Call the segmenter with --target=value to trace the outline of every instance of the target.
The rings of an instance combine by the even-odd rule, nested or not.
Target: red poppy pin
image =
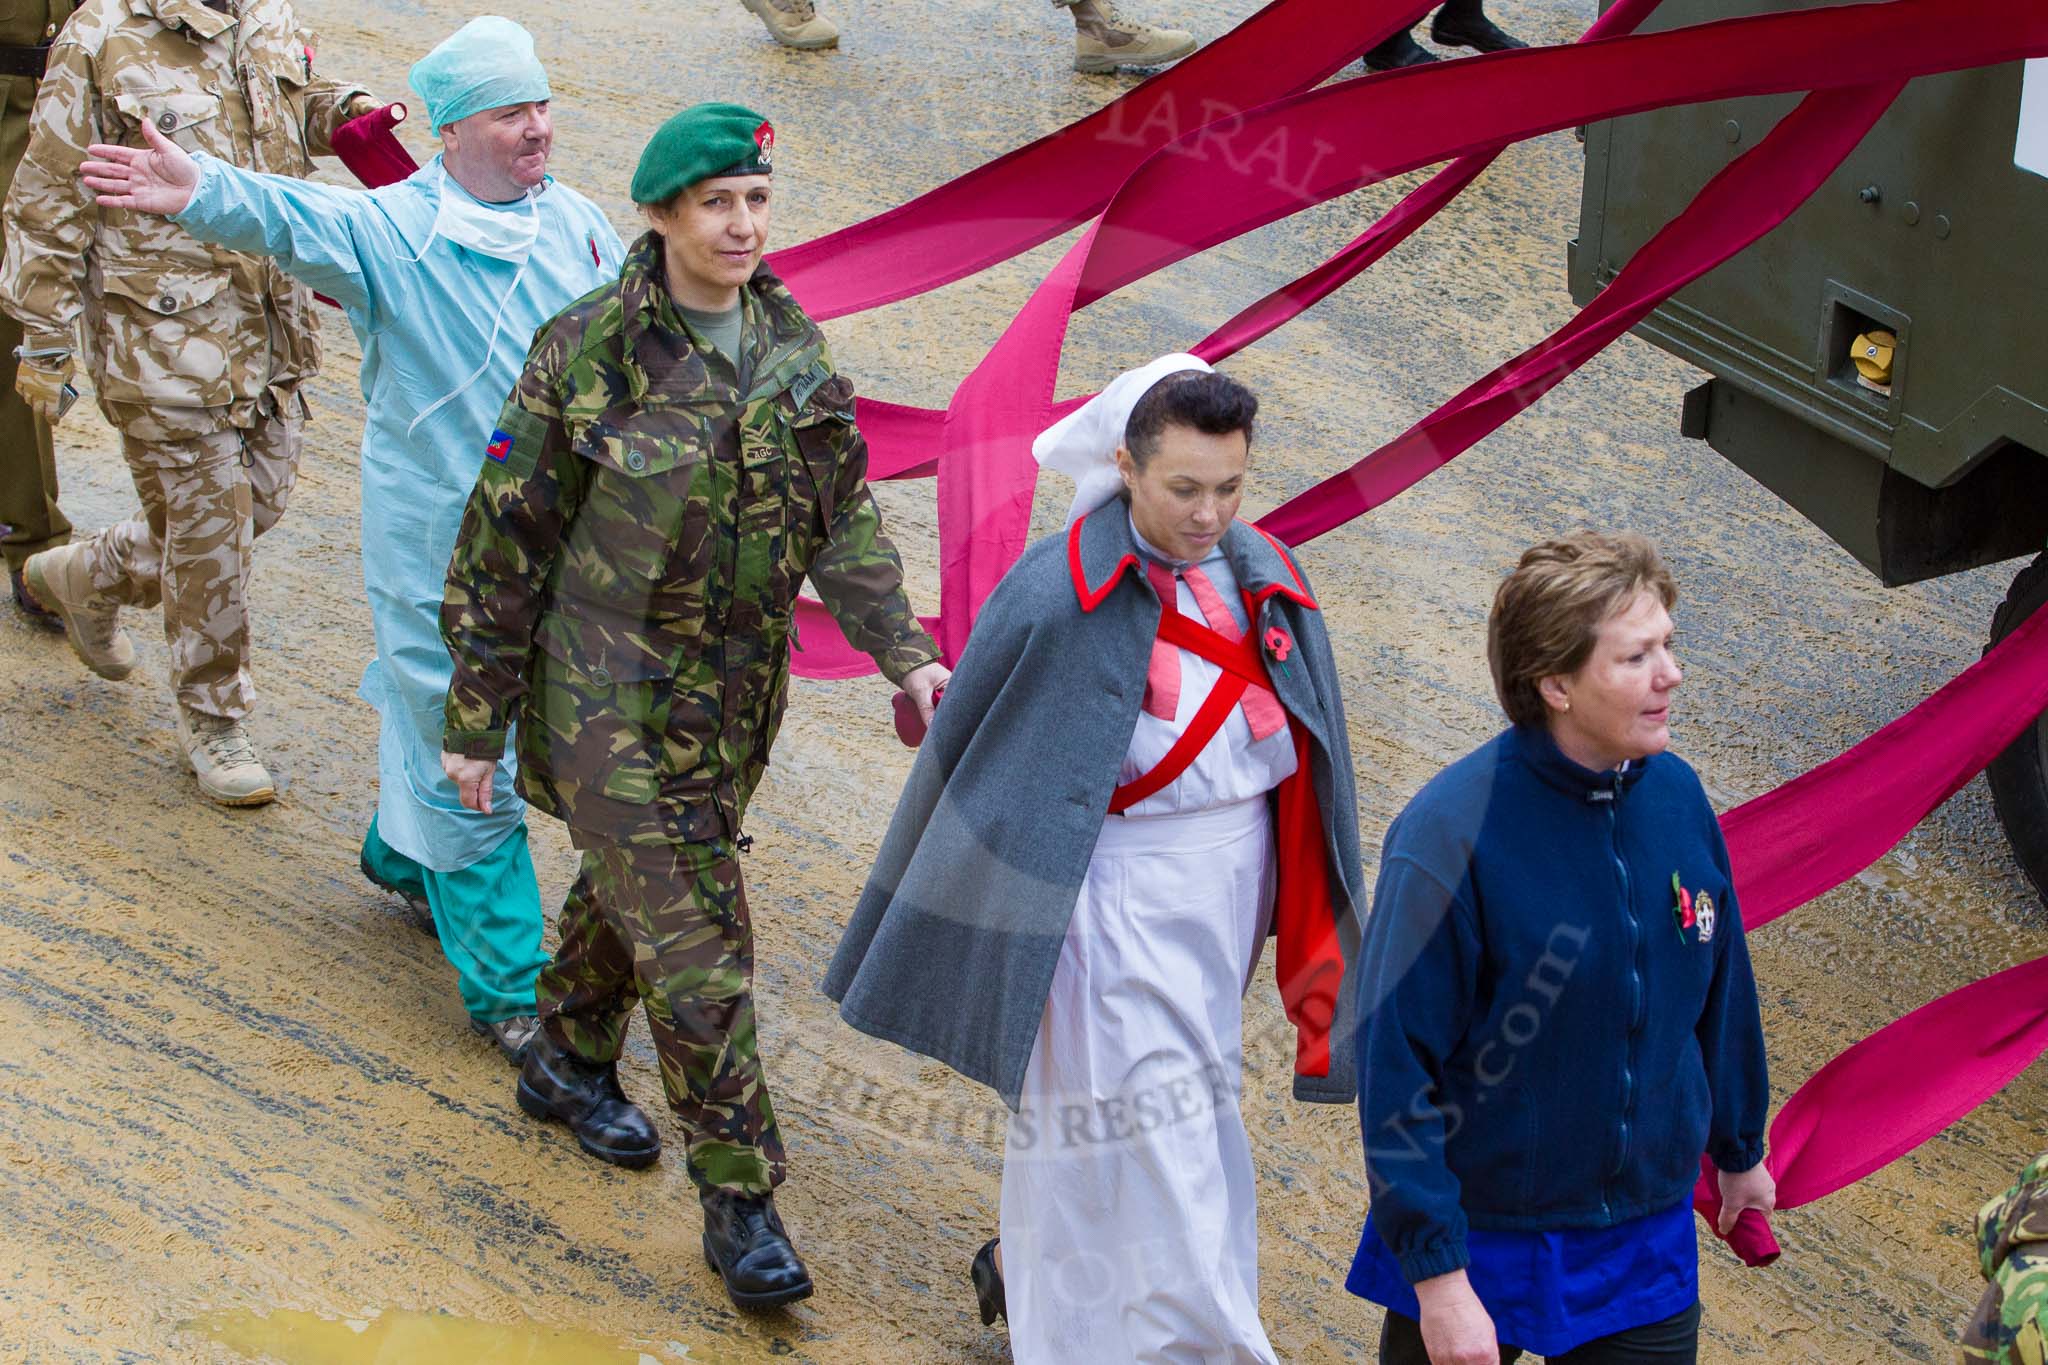
[[[1674,914],[1677,928],[1681,938],[1685,937],[1685,931],[1693,928],[1698,919],[1691,894],[1683,887],[1680,874],[1674,870],[1672,877],[1672,885],[1675,895]]]
[[[1288,674],[1287,661],[1293,651],[1294,645],[1288,633],[1277,624],[1268,628],[1261,637],[1265,649],[1279,665],[1283,674]]]

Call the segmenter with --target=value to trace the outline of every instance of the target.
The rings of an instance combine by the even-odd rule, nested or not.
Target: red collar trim
[[[1273,550],[1293,581],[1293,588],[1278,582],[1263,586],[1256,594],[1256,600],[1261,603],[1276,593],[1283,594],[1307,610],[1319,610],[1294,567],[1286,548],[1278,539],[1253,522],[1245,521],[1244,524],[1264,539]]]
[[[1123,555],[1100,586],[1091,587],[1087,581],[1081,558],[1081,534],[1087,518],[1073,522],[1068,534],[1068,558],[1071,576],[1080,606],[1084,612],[1092,612],[1107,598],[1125,571],[1137,565],[1137,555],[1129,553]],[[1295,570],[1284,544],[1253,522],[1241,523],[1263,538],[1272,549],[1292,580],[1292,586],[1277,582],[1265,585],[1251,595],[1255,604],[1262,604],[1273,595],[1280,594],[1308,610],[1320,610]]]
[[[1093,589],[1088,585],[1082,563],[1081,550],[1081,536],[1086,517],[1073,522],[1068,535],[1068,557],[1071,575],[1079,603],[1084,612],[1091,612],[1107,598],[1126,569],[1132,568],[1137,562],[1137,555],[1128,553],[1121,558],[1101,585]]]

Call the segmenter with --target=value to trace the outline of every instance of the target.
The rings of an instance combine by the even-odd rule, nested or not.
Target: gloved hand
[[[63,415],[64,403],[63,387],[73,375],[73,363],[68,356],[25,359],[19,361],[15,386],[22,399],[51,427],[55,427]]]
[[[365,93],[353,96],[343,108],[343,121],[349,121],[376,111],[383,106],[383,102],[372,95]]]

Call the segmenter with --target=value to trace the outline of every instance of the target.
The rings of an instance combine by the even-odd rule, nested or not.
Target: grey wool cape
[[[1066,932],[1141,706],[1162,604],[1140,570],[1126,503],[1111,501],[1067,532],[1031,545],[987,600],[921,747],[868,881],[822,986],[852,1027],[938,1060],[997,1091],[1014,1111]],[[1285,669],[1268,663],[1277,698],[1309,735],[1310,771],[1322,821],[1331,906],[1345,969],[1330,1032],[1327,1075],[1295,1075],[1296,1099],[1349,1104],[1357,1086],[1351,1044],[1362,887],[1353,774],[1334,658],[1305,578],[1277,541],[1240,522],[1227,529],[1222,545],[1242,588],[1260,602],[1254,624],[1262,641],[1276,625],[1293,641]]]

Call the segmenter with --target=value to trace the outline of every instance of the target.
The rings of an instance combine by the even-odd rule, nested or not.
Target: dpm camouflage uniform
[[[267,260],[208,247],[161,216],[98,208],[76,174],[90,142],[145,146],[140,126],[145,119],[183,146],[259,171],[303,176],[363,89],[313,77],[313,39],[286,0],[222,0],[220,9],[194,0],[86,0],[56,40],[36,102],[29,145],[6,201],[0,308],[22,321],[30,349],[70,349],[76,328],[103,413],[118,430],[143,506],[140,516],[93,539],[88,560],[95,588],[122,604],[164,608],[178,699],[190,714],[237,720],[253,700],[247,672],[245,592],[251,539],[278,520],[295,480],[304,405],[298,386],[318,370],[319,349],[310,293]]]
[[[0,315],[0,546],[9,569],[19,570],[30,555],[68,542],[72,526],[58,507],[58,485],[51,431],[15,391],[16,348],[24,343],[21,325],[11,316]],[[28,145],[31,113],[48,48],[75,7],[72,0],[25,0],[0,9],[0,196],[4,194]]]
[[[1957,1357],[1963,1362],[1994,1362],[1998,1365],[2044,1365],[2048,1355],[2048,1245],[2048,1154],[2036,1158],[2022,1173],[2018,1183],[1980,1209],[1975,1223],[1980,1270],[1990,1283],[1964,1333]]]
[[[852,420],[852,385],[833,372],[822,335],[765,266],[743,290],[742,372],[686,326],[664,284],[660,240],[649,233],[635,245],[618,280],[578,301],[541,330],[483,461],[450,565],[442,629],[455,663],[444,747],[472,758],[497,758],[516,718],[520,790],[535,807],[564,820],[585,856],[562,916],[560,950],[539,981],[540,1012],[559,1040],[592,1062],[616,1058],[635,998],[647,1005],[668,1097],[685,1129],[691,1177],[702,1187],[763,1194],[781,1181],[785,1168],[756,1048],[751,931],[736,853],[747,803],[765,767],[786,699],[794,597],[807,574],[851,641],[875,657],[892,682],[939,656],[902,593],[900,564],[865,481],[867,449]]]

